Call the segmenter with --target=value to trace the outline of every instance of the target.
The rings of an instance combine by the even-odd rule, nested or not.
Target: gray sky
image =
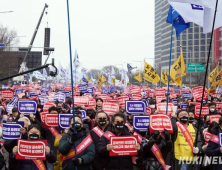
[[[76,48],[78,52],[80,60],[82,66],[88,69],[95,68],[101,68],[107,65],[123,64],[124,69],[126,69],[126,62],[134,64],[132,65],[141,68],[141,63],[132,61],[142,61],[146,58],[154,58],[154,0],[74,0],[70,0],[70,8],[71,28],[73,56]],[[68,36],[67,15],[66,0],[0,0],[0,12],[9,10],[15,12],[4,14],[0,13],[0,23],[5,26],[17,30],[18,36],[27,36],[20,38],[20,46],[28,46],[37,23],[45,3],[49,4],[48,15],[43,17],[38,33],[34,42],[34,47],[43,47],[44,43],[44,28],[48,25],[51,29],[51,47],[55,47],[55,51],[52,56],[55,58],[57,66],[60,61],[65,68],[69,63],[69,51]],[[153,66],[153,60],[149,59],[145,60]],[[117,65],[120,69],[122,65]],[[43,49],[34,49],[38,51]],[[43,60],[45,60],[45,56],[43,56]]]

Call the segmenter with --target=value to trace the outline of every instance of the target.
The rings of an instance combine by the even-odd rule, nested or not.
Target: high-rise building
[[[210,42],[211,34],[203,34],[202,31],[203,29],[194,23],[190,23],[190,27],[181,33],[178,39],[176,37],[176,33],[174,28],[173,30],[172,53],[172,59],[171,64],[175,61],[180,54],[181,50],[180,49],[180,44],[182,47],[185,63],[198,63],[202,62],[203,63],[207,61],[208,51]],[[171,40],[171,24],[165,22],[168,16],[169,6],[167,0],[155,0],[155,65],[154,65],[160,74],[161,70],[169,69],[170,44]],[[213,67],[215,66],[215,57],[210,57],[210,66]],[[188,83],[190,78],[188,76],[185,78],[183,78],[183,83]],[[211,56],[214,56],[214,43],[212,43],[212,49]],[[222,42],[222,36],[221,39]],[[222,51],[222,45],[221,48]]]

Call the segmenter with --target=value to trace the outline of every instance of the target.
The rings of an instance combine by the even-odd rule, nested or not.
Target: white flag
[[[111,77],[115,79],[116,77],[115,71],[113,67],[112,68]]]
[[[44,67],[43,71],[43,75],[46,79],[48,76],[48,75]]]
[[[62,66],[60,62],[59,65],[59,69],[60,75],[61,77],[65,77],[66,75],[66,71]]]
[[[78,54],[76,49],[75,48],[75,52],[74,61],[73,59],[74,69],[73,67],[74,70],[80,66],[80,64]]]
[[[207,33],[211,32],[212,28],[214,15],[216,3],[215,4],[215,0],[211,0],[207,2],[206,0],[181,0],[183,1],[177,0],[168,0],[169,4],[179,13],[186,23],[188,22],[192,22],[200,26],[201,27],[203,27],[203,33]],[[220,1],[218,1],[217,15],[216,16],[215,25],[214,29],[216,29],[222,26],[222,2]],[[198,3],[199,1],[203,2],[199,4],[205,4],[202,6],[196,3],[194,3],[198,1]],[[188,2],[188,1],[192,3],[191,4],[189,3]]]

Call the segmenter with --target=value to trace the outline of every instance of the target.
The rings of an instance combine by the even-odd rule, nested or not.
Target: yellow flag
[[[160,77],[159,76],[152,66],[150,65],[146,62],[144,62],[144,70],[143,75],[145,80],[150,82],[156,84],[160,81]]]
[[[180,55],[171,67],[170,73],[170,77],[175,81],[177,80],[178,83],[179,79],[178,81],[177,79],[182,77],[186,75],[185,70],[185,65],[183,55],[182,49],[181,48],[181,53]]]
[[[115,78],[112,78],[112,82],[114,86],[115,84]]]
[[[174,81],[177,87],[178,85],[181,89],[182,88],[181,77],[180,77]]]
[[[208,78],[211,83],[214,81],[219,72],[219,67],[218,69],[219,65],[217,65],[215,69],[211,72]]]
[[[89,84],[91,82],[91,78],[87,76],[87,78],[86,78]]]
[[[161,81],[165,84],[167,85],[168,83],[168,79],[167,81],[166,76],[163,70],[161,73]]]
[[[98,73],[98,80],[101,79],[100,73]]]
[[[106,81],[106,77],[102,75],[101,79],[103,83],[104,82]]]
[[[134,79],[135,79],[140,82],[142,82],[142,77],[139,70],[138,71],[134,77]]]

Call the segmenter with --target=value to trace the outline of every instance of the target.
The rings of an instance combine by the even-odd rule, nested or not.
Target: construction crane
[[[21,73],[25,71],[27,71],[26,66],[26,61],[27,57],[29,54],[32,48],[32,46],[34,42],[36,36],[40,25],[45,11],[48,6],[46,3],[42,12],[36,27],[30,43],[28,47],[28,49],[23,60],[22,64],[20,66],[19,73]],[[24,76],[17,76],[19,77],[14,77],[13,80],[13,82],[21,82],[23,85],[23,83],[26,84],[28,83],[24,80]]]

